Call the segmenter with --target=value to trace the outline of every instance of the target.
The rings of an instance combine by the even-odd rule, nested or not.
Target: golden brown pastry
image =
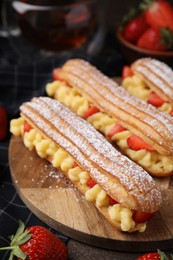
[[[149,58],[142,58],[132,63],[130,67],[133,76],[128,77],[123,80],[122,84],[126,89],[130,93],[135,96],[136,96],[157,107],[162,111],[171,114],[173,117],[173,70],[165,63],[155,59]]]
[[[123,88],[103,74],[98,70],[87,62],[80,59],[74,59],[66,62],[58,71],[56,80],[45,87],[48,95],[53,97],[66,105],[79,115],[87,119],[95,128],[101,132],[110,140],[117,144],[121,151],[152,174],[156,176],[162,176],[171,175],[173,172],[173,122],[171,116],[162,113],[152,106],[147,104],[131,95]]]
[[[152,177],[139,166],[120,153],[97,131],[88,122],[77,116],[71,111],[57,101],[47,97],[33,98],[32,101],[24,103],[20,108],[21,113],[21,117],[17,119],[13,119],[10,124],[10,131],[15,135],[22,136],[25,146],[31,150],[35,150],[39,156],[48,160],[52,163],[54,167],[60,168],[65,175],[85,196],[87,200],[93,202],[99,210],[111,224],[120,230],[131,232],[138,230],[142,233],[146,227],[146,223],[160,207],[162,198],[158,187]]]

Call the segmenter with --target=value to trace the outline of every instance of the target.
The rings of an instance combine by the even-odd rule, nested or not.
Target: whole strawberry
[[[147,28],[148,26],[146,22],[145,18],[143,14],[141,14],[128,21],[128,22],[125,26],[123,31],[123,35],[126,40],[130,42],[135,43],[142,34]]]
[[[156,51],[162,51],[171,50],[173,47],[173,32],[171,31],[167,28],[148,28],[141,36],[138,40],[137,42],[137,46],[144,49]]]
[[[136,260],[169,260],[169,259],[165,254],[165,253],[159,250],[158,251],[158,252],[147,253],[137,258]]]
[[[10,255],[10,259],[13,259],[13,256],[17,256],[17,259],[42,260],[42,259],[47,260],[63,260],[67,259],[67,248],[63,242],[55,235],[47,229],[42,226],[32,226],[28,228],[24,231],[24,225],[22,221],[19,221],[19,227],[15,235],[16,236],[11,236],[11,243],[9,247],[0,248],[0,250],[5,250],[9,249],[12,250]]]
[[[139,260],[161,260],[160,255],[159,253],[155,252],[153,253],[148,253],[143,255],[136,259]]]
[[[166,0],[143,0],[143,1],[140,5],[140,9],[145,11],[145,17],[148,24],[150,26],[154,28],[161,28],[166,27],[172,30],[173,30],[173,6]]]

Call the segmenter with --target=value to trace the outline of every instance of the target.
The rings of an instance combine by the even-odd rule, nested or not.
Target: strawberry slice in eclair
[[[34,151],[42,158],[46,159],[56,168],[60,169],[63,173],[84,195],[87,201],[92,202],[111,224],[120,231],[131,232],[137,231],[142,232],[146,229],[146,224],[160,208],[162,199],[160,188],[149,174],[142,168],[116,150],[98,131],[85,120],[79,117],[62,104],[57,101],[47,97],[41,97],[39,98],[34,98],[29,102],[24,103],[20,108],[21,117],[11,120],[10,125],[10,129],[11,133],[22,138],[25,146],[29,149]]]
[[[149,58],[142,58],[132,63],[128,68],[128,75],[127,72],[127,66],[124,67],[122,73],[123,80],[122,85],[129,93],[139,98],[156,107],[162,111],[169,114],[173,117],[173,70],[165,63],[155,59]]]
[[[52,82],[47,84],[46,88],[47,94],[65,105],[78,115],[84,118],[103,134],[109,140],[117,146],[121,152],[136,162],[153,175],[158,177],[163,176],[167,176],[173,174],[173,122],[171,116],[165,113],[160,112],[159,110],[129,94],[125,89],[103,74],[93,66],[84,60],[78,59],[73,59],[66,62],[62,67],[58,69],[57,78]]]

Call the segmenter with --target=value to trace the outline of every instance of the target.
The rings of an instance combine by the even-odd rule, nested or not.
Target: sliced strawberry
[[[119,203],[111,197],[109,196],[108,196],[109,200],[109,204],[112,205]]]
[[[153,217],[154,213],[150,213],[139,211],[135,211],[133,214],[133,220],[137,223],[144,223],[151,219]]]
[[[85,119],[86,119],[90,116],[94,114],[99,112],[100,111],[97,107],[93,106],[91,106],[83,115],[82,117]]]
[[[55,68],[52,73],[52,76],[54,80],[59,80],[58,73],[59,75],[60,68]]]
[[[28,132],[32,129],[34,128],[26,121],[24,123],[24,132]]]
[[[118,124],[117,124],[115,125],[114,126],[108,134],[107,137],[111,139],[114,135],[121,132],[126,130],[127,129],[122,126]]]
[[[132,71],[130,66],[124,66],[122,70],[122,79],[126,79],[125,78],[133,76],[134,72],[133,74],[133,71]]]
[[[79,167],[77,166],[79,165],[75,162],[72,167],[73,168]]]
[[[173,109],[170,113],[171,116],[173,116]]]
[[[139,137],[135,135],[130,135],[132,136],[128,137],[127,141],[129,148],[133,149],[131,150],[135,150],[135,151],[144,149],[148,151],[154,151],[154,149],[143,140]]]
[[[59,75],[59,70],[60,72],[61,68],[55,68],[53,71],[52,76],[54,80],[64,81],[66,80],[61,79]]]
[[[93,179],[91,178],[87,183],[87,187],[88,185],[91,189],[93,187],[98,183]]]
[[[165,102],[163,99],[154,92],[151,92],[149,96],[147,101],[148,103],[154,105],[152,106],[158,107],[162,106]]]

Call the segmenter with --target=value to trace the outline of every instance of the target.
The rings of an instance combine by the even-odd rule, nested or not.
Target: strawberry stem
[[[1,246],[0,251],[4,250],[8,250],[8,249],[12,250],[16,248],[16,246],[10,246],[6,247],[2,247]]]
[[[12,260],[14,255],[15,256],[16,256],[23,260],[26,259],[27,255],[23,252],[22,251],[19,246],[23,244],[28,241],[31,237],[33,235],[29,234],[29,231],[25,231],[24,233],[24,228],[25,228],[24,224],[20,219],[19,221],[19,228],[18,228],[16,233],[15,236],[13,235],[10,237],[11,241],[10,246],[6,247],[4,247],[0,248],[0,252],[2,250],[12,250],[9,260]]]
[[[5,250],[12,250],[12,252],[11,252],[9,260],[13,260],[13,256],[16,256],[22,259],[23,260],[25,260],[27,256],[26,254],[22,252],[22,251],[19,247],[19,246],[14,245],[16,246],[12,246],[4,247],[0,248],[0,251]]]

